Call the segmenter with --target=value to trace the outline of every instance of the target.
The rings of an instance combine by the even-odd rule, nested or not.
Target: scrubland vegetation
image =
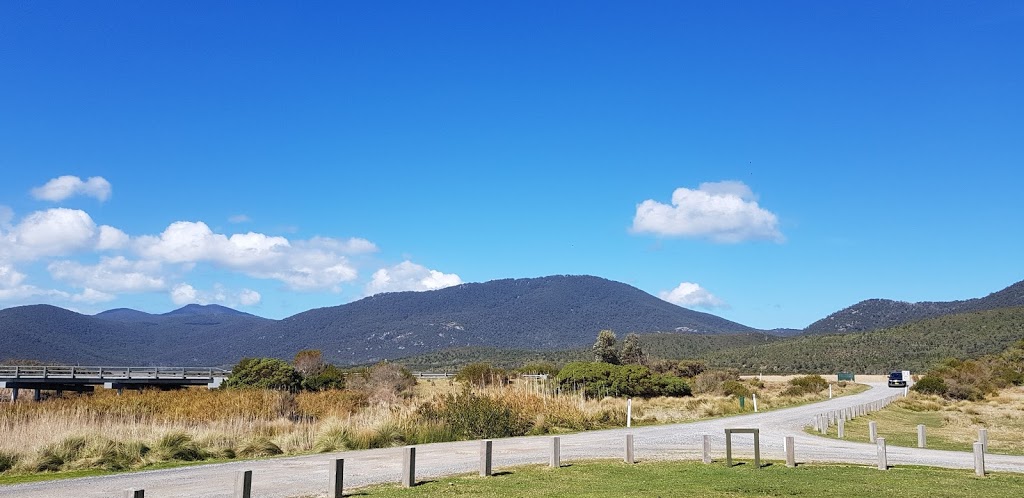
[[[625,425],[626,400],[574,387],[565,367],[558,376],[543,382],[518,378],[518,372],[506,372],[484,365],[467,370],[465,381],[444,380],[415,382],[406,370],[392,364],[382,364],[344,376],[344,389],[301,390],[307,377],[290,375],[287,363],[246,360],[229,384],[236,388],[127,392],[119,397],[114,391],[99,390],[95,394],[0,404],[0,473],[11,475],[87,469],[120,470],[143,468],[159,464],[337,451],[466,439],[569,432]],[[626,381],[643,381],[654,376],[671,377],[686,390],[686,396],[670,397],[656,395],[633,400],[634,424],[681,422],[740,412],[737,396],[757,393],[762,410],[824,398],[822,390],[794,392],[792,385],[740,379],[735,371],[712,371],[695,362],[662,362],[651,367],[593,364],[601,372],[623,369]],[[284,379],[290,388],[282,390],[248,387],[240,380],[251,372],[251,366],[264,374],[256,379]],[[524,365],[523,371],[553,371],[553,364]],[[629,387],[620,377],[618,387]],[[675,377],[672,371],[691,377]],[[322,369],[308,370],[314,376]],[[488,378],[492,382],[472,382]]]

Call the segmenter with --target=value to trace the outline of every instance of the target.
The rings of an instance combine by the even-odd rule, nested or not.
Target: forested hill
[[[755,329],[715,316],[679,307],[626,284],[592,276],[551,276],[539,278],[512,279],[466,284],[430,292],[406,292],[379,294],[345,305],[308,311],[282,320],[266,340],[278,344],[281,350],[298,347],[321,347],[326,355],[337,361],[355,362],[412,355],[454,347],[472,346],[540,350],[573,348],[591,345],[598,331],[608,328],[622,335],[631,332],[728,333],[749,332]]]
[[[712,365],[738,368],[744,372],[785,373],[820,373],[842,371],[879,374],[894,370],[908,369],[918,372],[931,368],[938,362],[948,358],[969,359],[999,352],[1017,341],[1024,339],[1024,306],[943,316],[873,331],[838,334],[809,334],[766,344],[719,351],[706,355],[706,360]]]
[[[49,362],[206,365],[231,364],[246,356],[272,356],[289,359],[302,348],[322,349],[326,359],[347,365],[414,355],[452,347],[477,346],[539,350],[580,348],[591,346],[598,331],[609,328],[624,336],[628,332],[654,332],[714,334],[752,332],[751,328],[711,315],[678,307],[628,285],[592,276],[554,276],[538,278],[501,280],[469,284],[433,291],[380,294],[344,305],[307,311],[277,322],[217,306],[189,306],[164,314],[151,314],[122,308],[88,316],[50,306],[28,306],[0,310],[0,359],[31,359]]]
[[[913,303],[880,299],[872,299],[863,301],[832,314],[809,325],[804,331],[808,333],[825,333],[867,331],[891,327],[906,323],[940,316],[1020,306],[1024,306],[1024,280],[985,297],[958,301],[942,302],[921,302]]]

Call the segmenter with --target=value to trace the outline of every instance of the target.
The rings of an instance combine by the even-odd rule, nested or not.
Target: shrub
[[[944,396],[948,390],[948,387],[945,382],[944,379],[936,375],[928,374],[918,380],[911,388],[913,390],[925,394],[931,394]]]
[[[614,365],[606,363],[574,362],[566,365],[558,375],[557,379],[562,389],[583,389],[586,396],[593,397],[609,396],[616,397],[649,397],[661,395],[671,396],[675,395],[682,396],[690,394],[689,386],[682,379],[670,380],[667,375],[655,375],[646,367],[638,365]]]
[[[456,380],[480,387],[484,387],[495,383],[499,384],[503,384],[508,381],[508,377],[505,371],[501,369],[492,367],[491,363],[479,362],[469,364],[459,370],[456,376]]]
[[[350,375],[347,381],[349,388],[364,393],[369,403],[378,404],[393,404],[404,398],[411,396],[412,390],[416,384],[416,380],[408,370],[393,363],[381,362],[355,375]]]
[[[0,473],[6,472],[12,468],[17,464],[19,460],[19,456],[16,454],[4,452],[0,452]]]
[[[167,434],[160,438],[153,449],[154,454],[162,460],[195,461],[203,460],[209,456],[190,435],[182,432],[173,432]]]
[[[542,361],[538,362],[531,362],[524,365],[520,368],[516,371],[523,374],[546,374],[550,377],[554,377],[558,375],[559,369],[556,364],[549,362]]]
[[[301,375],[289,364],[281,360],[273,358],[245,358],[234,367],[231,374],[224,384],[225,388],[257,388],[288,391],[298,391],[301,381]]]
[[[345,386],[345,380],[344,373],[337,367],[333,365],[326,365],[309,375],[304,377],[301,384],[304,389],[312,391],[322,391],[330,389],[343,389]]]
[[[749,397],[752,392],[748,386],[741,382],[734,380],[730,380],[723,383],[722,387],[723,393],[729,396],[744,397]]]
[[[829,383],[819,375],[807,375],[794,378],[789,381],[790,386],[782,394],[789,396],[801,396],[801,395],[817,393],[827,388]]]
[[[478,395],[465,388],[461,393],[445,395],[434,402],[422,406],[419,411],[420,416],[426,421],[440,424],[448,428],[455,437],[467,439],[474,439],[507,437],[525,435],[531,424],[526,415],[500,399],[485,395]]]
[[[278,455],[283,453],[279,446],[266,437],[257,437],[247,442],[238,452],[238,455],[248,458],[257,457],[264,457]]]
[[[698,393],[715,393],[724,394],[723,386],[725,382],[739,380],[739,375],[736,370],[727,369],[723,370],[709,370],[703,371],[694,377],[693,382],[694,391]]]

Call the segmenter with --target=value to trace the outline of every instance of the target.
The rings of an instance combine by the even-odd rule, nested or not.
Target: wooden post
[[[554,468],[560,467],[560,438],[556,436],[551,438],[551,452],[549,462],[549,466]]]
[[[124,493],[124,498],[144,498],[145,494],[144,489],[126,489]]]
[[[795,457],[794,440],[792,436],[785,437],[785,441],[786,463],[787,467],[796,467]]]
[[[919,424],[917,427],[917,444],[918,448],[926,448],[926,430],[925,425]]]
[[[480,448],[480,476],[486,477],[492,475],[492,440],[482,440]]]
[[[975,442],[973,445],[974,454],[975,472],[977,476],[985,477],[984,448],[983,443],[979,442]]]
[[[250,470],[236,472],[236,475],[234,493],[233,498],[251,498],[252,486],[252,471]]]
[[[404,448],[404,452],[402,478],[402,487],[414,487],[416,482],[415,477],[415,447],[409,446]]]
[[[635,463],[634,452],[634,438],[633,434],[627,434],[625,442],[625,455],[624,462],[631,464]]]
[[[878,438],[877,441],[878,463],[878,470],[888,470],[886,448],[885,438]]]
[[[878,439],[877,434],[877,422],[873,421],[869,421],[869,441],[872,443],[876,443],[877,439]]]
[[[329,468],[329,483],[328,498],[343,498],[343,477],[344,459],[335,459],[330,462],[331,464]]]
[[[983,451],[987,453],[988,451],[988,436],[987,429],[979,429],[979,437],[978,441],[982,444]]]
[[[705,434],[703,437],[703,463],[708,464],[712,463],[711,452],[711,448],[710,435]],[[729,444],[728,439],[727,440],[727,444]]]

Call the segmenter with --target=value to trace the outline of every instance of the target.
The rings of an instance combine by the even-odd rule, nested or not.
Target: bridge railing
[[[0,378],[47,379],[199,379],[225,377],[229,375],[230,371],[217,368],[183,367],[114,367],[92,366],[0,366]]]

